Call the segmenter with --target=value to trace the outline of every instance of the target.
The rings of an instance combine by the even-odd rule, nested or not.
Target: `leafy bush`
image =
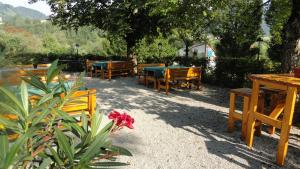
[[[71,96],[80,89],[83,83],[79,77],[68,91],[65,87],[65,81],[60,77],[58,83],[53,84],[52,80],[61,73],[57,65],[58,61],[55,61],[48,70],[46,79],[43,82],[38,76],[33,76],[29,78],[24,78],[24,80],[18,89],[12,90],[6,87],[0,86],[0,143],[1,150],[0,157],[0,169],[17,168],[106,168],[109,166],[122,166],[128,164],[117,162],[115,156],[122,155],[131,156],[132,154],[127,150],[118,146],[114,146],[109,138],[110,133],[114,130],[119,121],[117,122],[113,120],[104,127],[100,127],[103,115],[97,110],[90,119],[84,114],[81,115],[81,127],[75,118],[70,116],[62,109],[65,104],[72,100]],[[29,99],[29,92],[25,81],[30,85],[40,90],[45,94]],[[17,134],[18,138],[9,144],[9,136],[13,136],[13,134]],[[130,125],[134,119],[130,118]],[[64,92],[64,97],[59,96]],[[129,119],[128,114],[125,119]]]
[[[250,74],[254,74],[265,73],[273,72],[276,68],[269,60],[259,60],[248,58],[218,58],[216,61],[216,68],[214,72],[215,76],[215,83],[218,85],[232,88],[245,86],[250,85],[249,81],[247,76]]]

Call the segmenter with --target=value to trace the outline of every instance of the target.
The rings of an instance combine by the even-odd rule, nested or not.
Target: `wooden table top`
[[[270,82],[279,84],[288,86],[292,86],[295,87],[300,88],[300,78],[294,77],[294,74],[253,74],[248,77],[252,80],[258,80]]]

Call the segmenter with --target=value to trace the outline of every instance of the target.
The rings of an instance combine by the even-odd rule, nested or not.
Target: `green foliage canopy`
[[[261,35],[262,8],[260,5],[262,4],[262,0],[252,0],[248,1],[240,0],[232,0],[225,5],[223,9],[216,11],[216,16],[211,26],[212,31],[214,35],[220,39],[220,43],[216,45],[217,49],[217,56],[224,57],[244,57],[253,55],[251,52],[250,47],[257,39],[259,35]]]

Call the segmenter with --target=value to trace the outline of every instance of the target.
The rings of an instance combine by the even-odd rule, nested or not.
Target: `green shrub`
[[[250,85],[249,80],[247,76],[250,74],[254,74],[267,73],[274,71],[274,67],[272,63],[268,60],[259,60],[248,58],[218,58],[216,61],[216,68],[214,71],[215,76],[216,84],[221,86],[233,88],[238,87],[248,86]]]
[[[114,166],[114,167],[128,165],[127,163],[116,162],[116,156],[120,155],[131,156],[132,154],[126,149],[113,145],[109,135],[115,128],[116,122],[112,121],[103,127],[101,124],[103,115],[97,110],[90,118],[82,113],[81,119],[82,125],[77,124],[77,120],[73,117],[70,117],[69,114],[63,111],[63,106],[72,100],[72,95],[82,87],[83,83],[81,76],[69,89],[66,89],[65,82],[60,76],[61,69],[57,65],[58,61],[55,61],[48,70],[45,82],[35,75],[29,78],[23,78],[23,81],[19,88],[12,90],[7,87],[0,86],[0,145],[1,149],[0,158],[0,169],[21,168],[100,168]],[[31,86],[42,91],[39,97],[33,105],[29,100],[29,92],[27,85]],[[12,132],[18,134],[19,138],[10,143],[7,136]],[[60,77],[58,83],[53,84],[52,81],[55,76]],[[6,118],[5,115],[15,115],[17,119]],[[63,93],[64,97],[59,96]]]

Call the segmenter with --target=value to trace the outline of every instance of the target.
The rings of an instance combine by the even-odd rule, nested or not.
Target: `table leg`
[[[247,129],[247,125],[249,114],[249,106],[250,98],[248,97],[244,97],[243,111],[242,116],[242,139],[245,139],[246,137]]]
[[[255,113],[257,110],[258,104],[259,90],[259,86],[260,86],[258,81],[257,80],[253,80],[252,96],[251,97],[250,109],[248,117],[246,140],[246,144],[247,144],[249,148],[252,148],[253,144],[254,131],[255,123]]]
[[[97,79],[97,67],[95,66],[94,70],[95,68],[95,76]]]
[[[144,71],[144,85],[147,86],[146,83],[147,73],[148,72]]]
[[[103,79],[104,81],[105,77],[104,70],[105,69],[101,68],[101,79]]]
[[[291,128],[294,111],[295,104],[297,92],[297,88],[295,87],[289,87],[287,93],[286,102],[283,117],[281,130],[279,143],[278,143],[277,162],[278,165],[282,166],[284,163],[285,158],[287,153],[288,145],[288,140],[290,128]]]
[[[229,110],[228,125],[228,132],[232,132],[234,129],[234,121],[235,105],[235,93],[230,93],[230,106]]]

